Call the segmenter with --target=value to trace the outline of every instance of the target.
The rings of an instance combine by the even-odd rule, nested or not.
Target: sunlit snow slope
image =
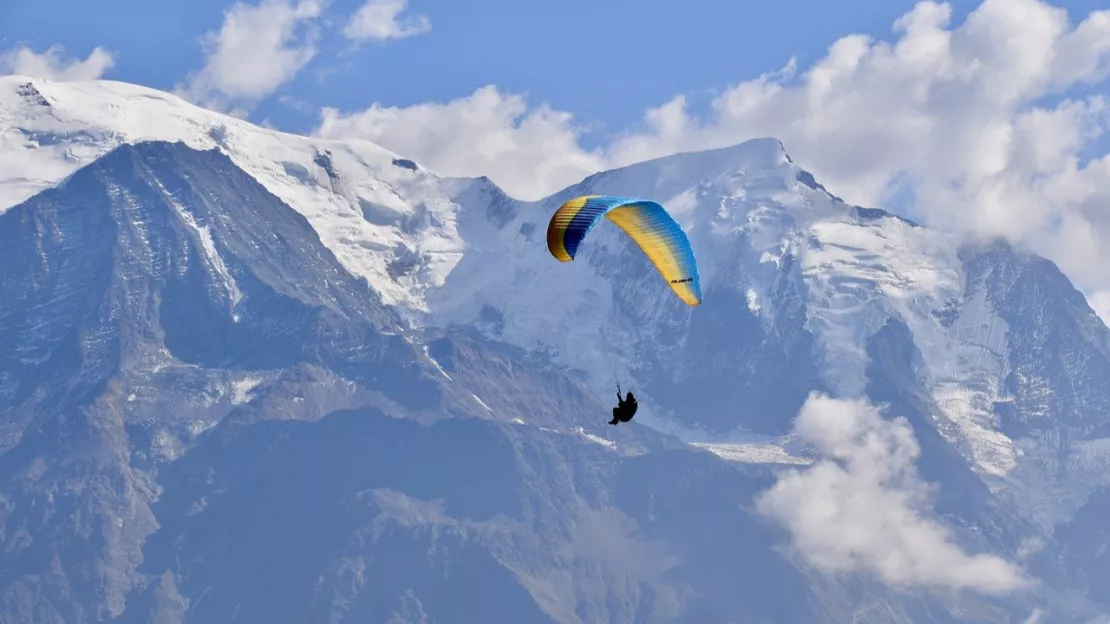
[[[191,105],[176,96],[143,87],[111,81],[57,83],[18,76],[4,76],[0,78],[0,213],[58,182],[121,144],[147,140],[180,141],[196,149],[218,148],[271,192],[307,217],[324,242],[352,274],[367,278],[387,303],[422,309],[424,289],[438,285],[459,259],[462,244],[455,230],[456,206],[445,197],[440,179],[412,162],[364,140],[338,142],[281,133]]]
[[[764,138],[721,150],[676,155],[597,174],[540,202],[521,202],[508,197],[487,179],[448,180],[369,142],[324,140],[284,134],[202,109],[159,91],[108,81],[62,84],[11,76],[0,78],[0,212],[61,181],[72,172],[122,143],[156,139],[221,150],[271,192],[306,217],[341,263],[415,324],[477,326],[491,336],[587,371],[597,392],[608,401],[618,381],[645,397],[637,421],[703,443],[729,457],[783,457],[793,417],[810,391],[823,390],[839,396],[867,395],[872,384],[870,340],[893,321],[907,328],[919,366],[905,373],[925,396],[926,419],[990,484],[1025,496],[1031,515],[1048,525],[1068,515],[1108,475],[1101,407],[1110,401],[1097,382],[1076,385],[1073,377],[1097,378],[1110,364],[1107,330],[1053,265],[1011,250],[966,245],[959,239],[875,210],[845,205],[793,162],[778,141]],[[635,246],[610,223],[594,229],[574,263],[556,263],[547,253],[544,237],[548,217],[563,201],[589,192],[648,197],[662,202],[687,230],[699,261],[705,301],[693,310],[677,300]],[[1058,338],[1047,339],[1038,332],[1045,322],[1061,322]],[[1059,486],[1072,494],[1066,505],[1055,504]]]
[[[847,397],[869,395],[875,385],[873,339],[892,322],[905,327],[911,340],[913,368],[898,372],[923,394],[923,420],[966,458],[970,468],[1044,527],[1063,520],[1108,479],[1102,407],[1110,397],[1098,376],[1110,372],[1110,347],[1105,326],[1054,265],[1001,244],[976,244],[881,211],[844,204],[793,162],[777,140],[762,139],[719,150],[671,156],[596,175],[545,200],[532,203],[514,202],[481,179],[455,197],[463,207],[458,231],[472,246],[443,284],[427,296],[435,323],[477,324],[494,337],[545,352],[589,372],[602,397],[618,382],[639,387],[644,423],[695,440],[729,457],[775,457],[775,447],[790,448],[789,430],[798,407],[813,389]],[[691,310],[675,298],[644,257],[618,228],[605,224],[593,231],[573,263],[559,264],[548,258],[544,238],[548,216],[564,201],[578,195],[595,193],[648,197],[663,202],[685,228],[697,254],[705,297],[702,306]],[[1060,326],[1046,338],[1045,325]]]

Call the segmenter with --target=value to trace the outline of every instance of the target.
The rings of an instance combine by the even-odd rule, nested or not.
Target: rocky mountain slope
[[[1110,575],[1099,554],[1108,541],[1096,520],[1106,497],[1108,330],[1054,265],[999,242],[973,245],[878,210],[849,206],[824,189],[771,138],[711,152],[678,155],[599,174],[540,202],[516,202],[488,180],[447,180],[375,145],[285,135],[193,107],[167,94],[117,82],[57,83],[3,76],[0,82],[0,439],[0,609],[14,621],[538,621],[947,622],[1090,621],[1105,604]],[[886,418],[904,417],[920,450],[915,470],[938,489],[925,510],[962,548],[1019,563],[1034,585],[1002,594],[888,585],[868,569],[825,575],[798,549],[798,532],[773,520],[760,502],[792,470],[825,471],[819,441],[799,430],[796,418],[814,392],[880,404]],[[687,229],[698,256],[706,302],[694,311],[681,305],[617,228],[597,227],[572,264],[552,262],[543,241],[546,219],[562,201],[587,192],[645,196],[663,202]],[[604,425],[614,382],[635,388],[643,406],[632,427]]]

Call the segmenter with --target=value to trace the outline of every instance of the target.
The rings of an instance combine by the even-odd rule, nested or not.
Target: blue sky
[[[309,132],[318,121],[319,109],[325,105],[349,112],[376,103],[403,106],[464,96],[489,83],[572,114],[592,131],[582,139],[587,148],[602,142],[606,135],[640,125],[644,109],[660,105],[678,93],[688,95],[694,113],[727,86],[779,68],[794,56],[802,68],[820,58],[837,38],[858,32],[889,41],[893,22],[913,7],[912,0],[857,0],[833,3],[823,0],[684,0],[566,0],[560,3],[512,2],[505,0],[411,0],[405,10],[427,16],[433,26],[427,34],[355,47],[338,32],[364,0],[332,0],[324,5],[316,56],[300,71],[249,111],[248,117],[293,132]],[[166,3],[141,0],[103,0],[93,3],[68,0],[8,0],[0,5],[0,49],[24,46],[40,51],[59,44],[72,56],[83,57],[98,45],[112,53],[114,65],[103,77],[170,90],[205,63],[199,37],[219,29],[232,2],[217,0]],[[1067,0],[1053,3],[1070,11],[1073,19],[1098,8],[1102,0]],[[977,0],[949,0],[956,23],[979,4]]]
[[[460,97],[487,83],[527,95],[530,100],[573,112],[580,121],[616,131],[638,123],[645,108],[659,105],[680,92],[706,100],[727,85],[782,66],[793,55],[804,65],[819,57],[839,36],[859,32],[889,39],[892,22],[914,5],[908,0],[854,0],[850,3],[819,0],[782,0],[760,2],[724,0],[569,0],[560,3],[512,2],[505,0],[411,0],[406,10],[428,16],[433,28],[424,35],[354,48],[334,29],[322,29],[318,55],[288,83],[250,113],[253,120],[266,119],[285,130],[306,131],[316,123],[317,108],[327,105],[344,110],[362,109],[374,102],[401,106]],[[0,5],[0,49],[24,44],[40,51],[58,43],[80,58],[99,45],[113,54],[115,65],[104,77],[170,90],[205,61],[197,38],[206,32],[218,30],[230,2],[211,0],[184,2],[151,2],[147,0],[102,0],[94,3],[65,0],[9,0]],[[336,0],[325,7],[324,17],[339,25],[358,9],[360,0]],[[958,20],[977,3],[959,0],[951,3]],[[312,105],[304,111],[278,100],[283,94]],[[1067,5],[1094,8],[1096,0],[1074,0]]]

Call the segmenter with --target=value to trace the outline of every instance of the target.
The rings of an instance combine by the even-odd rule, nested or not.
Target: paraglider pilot
[[[629,422],[633,417],[638,407],[638,404],[632,392],[627,392],[626,396],[622,398],[619,385],[617,385],[617,392],[618,406],[613,408],[613,419],[607,424],[616,425],[620,422]]]

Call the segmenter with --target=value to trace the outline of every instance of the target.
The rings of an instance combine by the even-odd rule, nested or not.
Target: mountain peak
[[[267,156],[278,157],[277,151],[305,151],[313,155],[341,145],[359,153],[373,168],[413,170],[412,164],[399,155],[366,141],[335,141],[291,134],[261,127],[241,119],[197,106],[173,94],[134,84],[107,80],[78,81],[62,83],[16,75],[0,76],[0,127],[11,129],[0,141],[0,212],[59,182],[65,177],[122,144],[146,141],[183,142],[195,149],[203,150],[218,147],[226,152],[241,166],[246,158],[234,153],[236,146],[247,152],[263,148]]]
[[[279,132],[190,104],[175,95],[132,84],[103,80],[59,83],[20,76],[0,77],[0,127],[12,129],[0,138],[0,213],[52,187],[120,145],[147,142],[181,143],[195,150],[217,149],[286,204],[304,216],[349,272],[369,281],[388,304],[402,304],[419,310],[423,285],[439,283],[456,262],[462,246],[454,229],[456,205],[448,198],[450,187],[436,174],[399,155],[365,140],[339,141]]]
[[[727,161],[740,166],[769,168],[786,164],[794,164],[781,140],[774,137],[758,137],[721,147],[680,152],[645,161],[647,163],[658,161],[689,159],[696,159],[718,161]]]
[[[598,188],[616,178],[638,178],[661,176],[665,180],[680,180],[685,183],[712,179],[724,174],[739,172],[754,174],[758,172],[788,178],[796,178],[798,169],[780,141],[775,138],[765,137],[752,139],[736,144],[723,147],[674,153],[595,173],[556,195],[560,198],[569,193],[579,193],[582,187]]]
[[[785,163],[794,164],[782,141],[772,136],[751,138],[734,144],[721,147],[699,150],[700,153],[716,155],[721,157],[752,164],[778,165]]]

